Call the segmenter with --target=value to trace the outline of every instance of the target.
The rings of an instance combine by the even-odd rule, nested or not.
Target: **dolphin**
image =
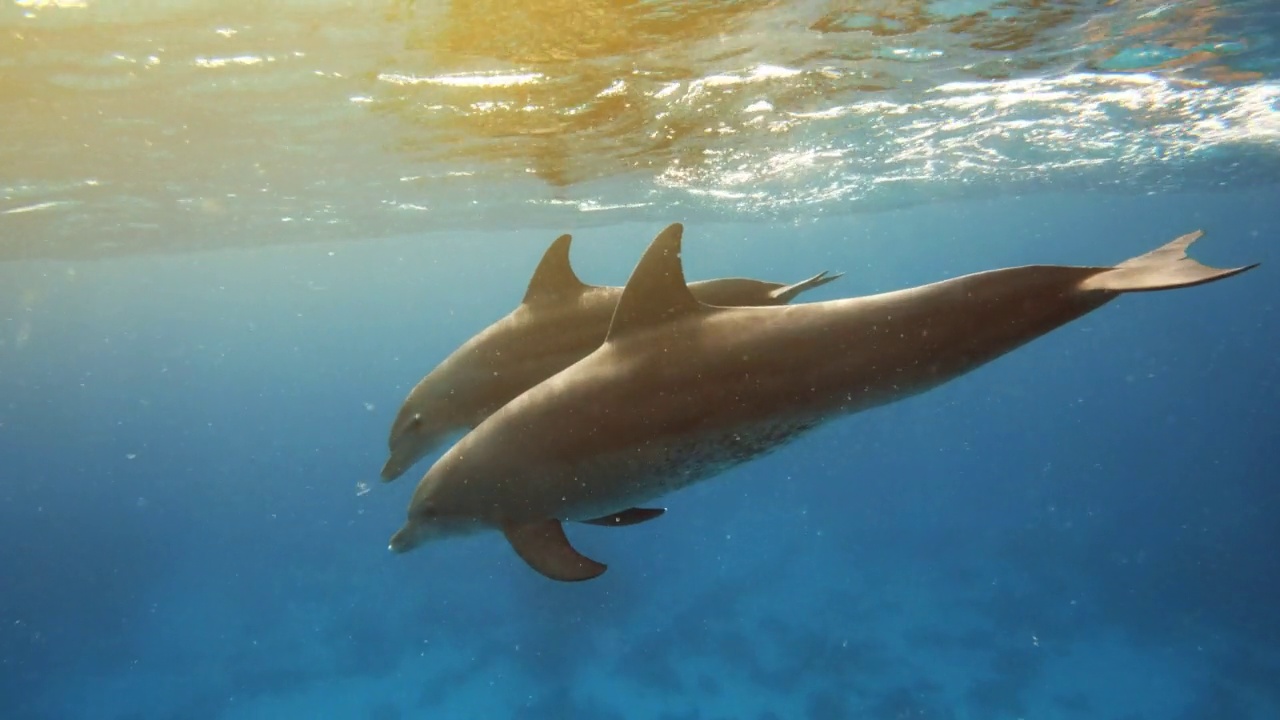
[[[392,424],[388,440],[389,456],[380,473],[384,482],[393,481],[452,434],[472,428],[515,397],[582,358],[602,344],[623,288],[583,284],[572,268],[569,257],[571,236],[565,233],[549,246],[535,271],[520,306],[470,339],[426,375],[409,393]],[[727,278],[695,282],[688,287],[700,302],[718,306],[749,306],[786,304],[802,293],[842,277],[824,272],[791,285],[744,278]]]
[[[533,570],[558,581],[583,581],[600,575],[607,567],[573,549],[561,523],[610,516],[708,478],[779,447],[828,420],[906,398],[946,383],[1110,302],[1123,293],[1189,287],[1230,277],[1256,266],[1214,269],[1187,258],[1186,249],[1203,234],[1199,230],[1113,267],[1030,266],[999,269],[878,295],[779,307],[725,308],[702,304],[685,285],[680,258],[682,227],[676,223],[662,232],[642,256],[623,292],[604,343],[587,357],[527,391],[487,418],[439,458],[415,488],[403,527],[390,539],[390,550],[403,553],[433,539],[490,529],[501,531],[517,553]]]

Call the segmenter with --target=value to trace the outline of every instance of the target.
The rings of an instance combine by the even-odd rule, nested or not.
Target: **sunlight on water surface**
[[[1266,2],[1100,3],[965,0],[850,2],[453,2],[313,3],[181,2],[161,3],[21,0],[0,7],[0,160],[0,257],[77,256],[360,237],[456,228],[536,227],[554,230],[639,219],[759,219],[801,221],[822,214],[868,211],[946,198],[1056,189],[1144,192],[1249,181],[1275,169],[1280,145],[1280,91],[1269,33],[1277,12]]]

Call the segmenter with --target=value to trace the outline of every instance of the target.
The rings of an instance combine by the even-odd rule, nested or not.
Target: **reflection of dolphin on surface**
[[[1252,268],[1214,269],[1186,257],[1186,248],[1202,234],[1197,231],[1114,267],[1029,266],[996,270],[880,295],[783,307],[723,308],[702,305],[685,285],[680,259],[681,226],[676,223],[659,235],[643,256],[625,288],[603,346],[579,362],[511,401],[459,441],[433,465],[414,491],[404,526],[390,539],[390,550],[404,553],[427,540],[485,529],[500,529],[521,558],[540,573],[557,580],[586,580],[600,575],[607,567],[578,553],[567,541],[561,522],[612,516],[762,455],[827,420],[905,398],[945,383],[1097,308],[1124,293],[1187,287],[1228,277]]]
[[[562,235],[548,248],[535,271],[521,305],[462,345],[418,383],[407,397],[393,422],[388,443],[390,455],[380,474],[386,482],[395,479],[454,432],[473,428],[490,414],[530,388],[586,356],[602,344],[623,288],[586,285],[574,273],[569,258],[571,235]],[[727,278],[690,283],[689,289],[701,303],[718,306],[758,306],[786,304],[801,293],[841,277],[824,272],[791,285],[741,278]]]

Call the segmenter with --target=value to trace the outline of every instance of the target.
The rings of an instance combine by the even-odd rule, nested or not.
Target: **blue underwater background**
[[[0,265],[0,716],[8,720],[238,720],[252,718],[448,718],[1030,720],[1266,720],[1280,716],[1280,305],[1277,185],[1260,183],[1192,192],[1007,194],[789,222],[725,224],[681,217],[577,228],[448,232],[373,240],[74,261],[29,258]],[[496,533],[434,544],[400,557],[385,549],[427,460],[394,484],[378,484],[388,425],[409,387],[461,342],[515,306],[540,255],[557,232],[574,231],[573,265],[587,282],[622,284],[653,234],[669,221],[684,221],[687,277],[743,275],[791,282],[825,269],[848,273],[803,301],[881,292],[974,271],[1027,263],[1114,264],[1199,227],[1207,231],[1192,255],[1215,266],[1263,262],[1259,270],[1209,286],[1127,296],[948,385],[906,401],[833,422],[772,455],[666,499],[667,515],[635,528],[569,527],[575,545],[611,568],[591,583],[555,584],[530,571]]]

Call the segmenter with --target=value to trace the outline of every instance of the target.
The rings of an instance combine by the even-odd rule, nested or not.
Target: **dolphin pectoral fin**
[[[608,567],[577,552],[570,544],[559,520],[550,519],[542,521],[524,524],[504,523],[503,530],[505,536],[515,551],[528,565],[541,574],[553,580],[572,582],[592,579],[602,574]]]
[[[1226,278],[1254,268],[1257,264],[1225,269],[1206,266],[1187,256],[1187,248],[1204,234],[1198,230],[1181,236],[1157,249],[1103,270],[1080,283],[1080,290],[1099,290],[1119,293],[1161,290],[1194,286]]]
[[[586,524],[611,527],[621,527],[639,524],[659,517],[665,513],[666,508],[630,508],[613,514],[588,520],[580,521]]]
[[[778,288],[770,293],[771,297],[782,305],[790,302],[801,293],[817,288],[842,277],[844,273],[838,273],[830,274],[824,271],[816,275],[796,283]]]

